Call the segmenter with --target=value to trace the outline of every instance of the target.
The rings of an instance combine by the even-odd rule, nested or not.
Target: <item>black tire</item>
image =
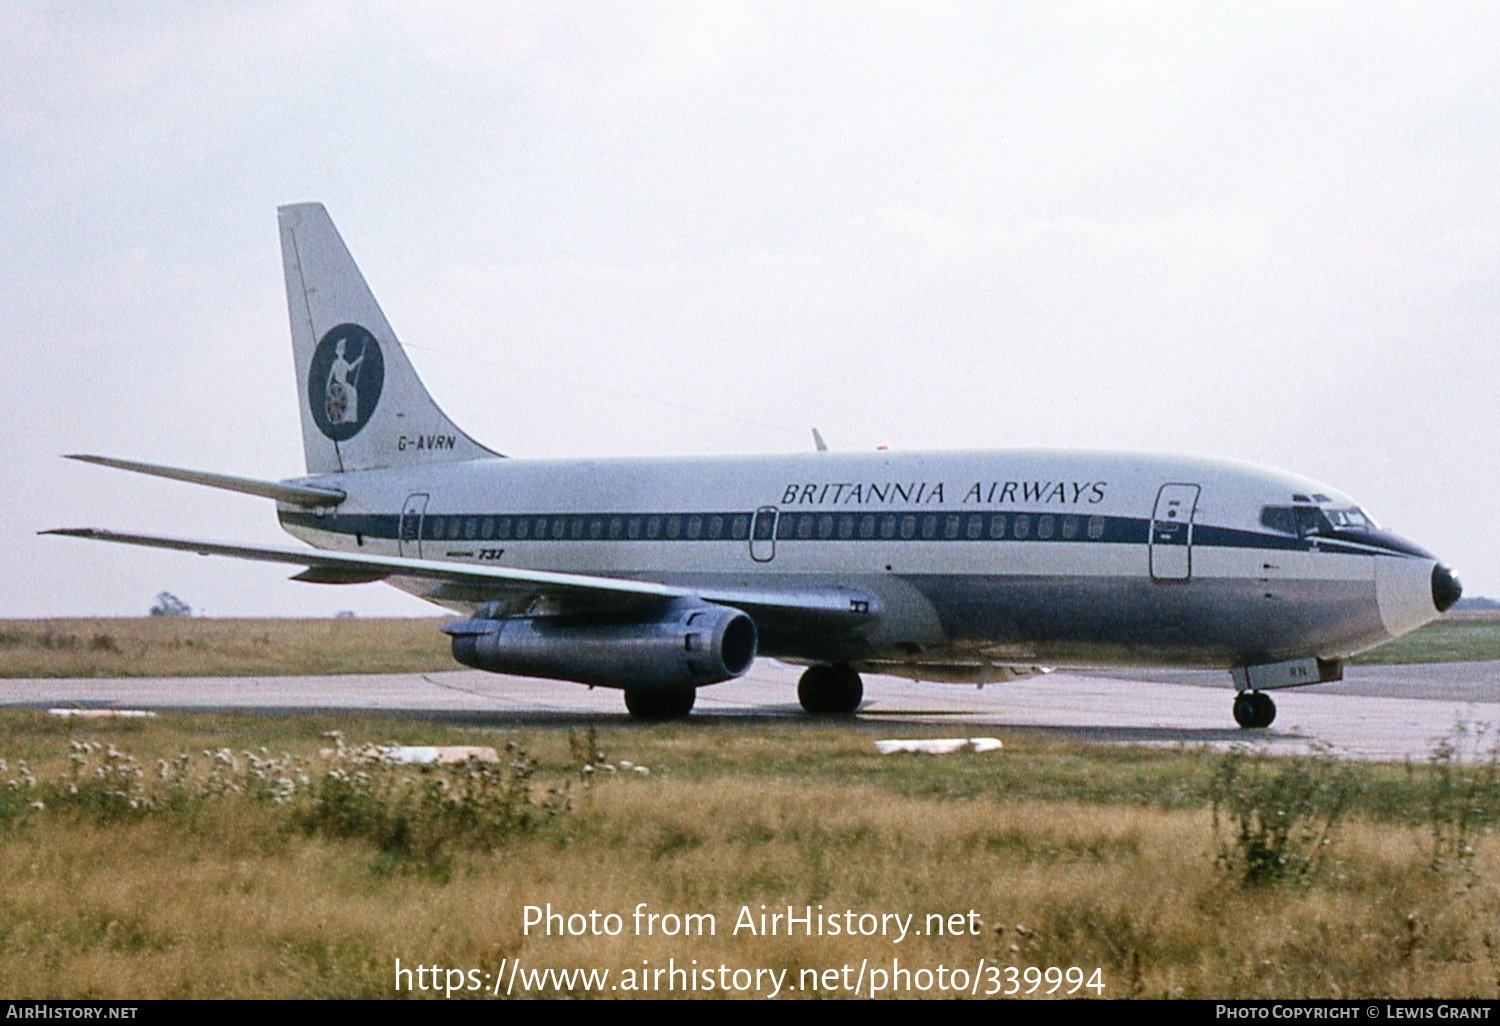
[[[1262,693],[1257,693],[1253,696],[1257,702],[1257,714],[1255,726],[1259,728],[1265,728],[1270,726],[1276,717],[1276,705],[1269,695]]]
[[[1276,713],[1275,705],[1270,696],[1260,692],[1242,692],[1236,697],[1233,707],[1233,715],[1240,727],[1248,729],[1261,729],[1269,726],[1274,721]]]
[[[817,715],[846,715],[855,712],[860,706],[863,696],[863,685],[859,674],[848,666],[815,665],[806,670],[799,681],[798,692],[799,701],[807,712]]]
[[[1241,728],[1249,729],[1255,727],[1256,711],[1256,704],[1251,693],[1243,692],[1236,696],[1233,705],[1233,715],[1236,722]]]
[[[624,697],[627,710],[633,718],[645,721],[665,721],[686,718],[695,704],[696,690],[691,687],[665,690],[655,689],[626,689]]]

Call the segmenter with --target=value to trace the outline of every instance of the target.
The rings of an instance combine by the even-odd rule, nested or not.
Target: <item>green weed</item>
[[[1500,740],[1489,725],[1460,723],[1434,746],[1428,760],[1428,810],[1431,844],[1429,864],[1434,873],[1462,869],[1471,865],[1476,849],[1478,834],[1500,814]]]
[[[1239,746],[1220,759],[1210,787],[1213,821],[1219,864],[1252,886],[1304,879],[1313,873],[1331,845],[1335,829],[1357,794],[1357,783],[1350,768],[1324,752],[1306,757],[1268,759]]]

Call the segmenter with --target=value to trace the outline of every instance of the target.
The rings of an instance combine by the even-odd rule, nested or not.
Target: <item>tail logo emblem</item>
[[[308,399],[313,418],[321,432],[333,441],[345,441],[356,436],[373,415],[380,397],[384,381],[384,362],[379,343],[368,330],[358,324],[341,324],[323,335],[314,353],[307,382]]]

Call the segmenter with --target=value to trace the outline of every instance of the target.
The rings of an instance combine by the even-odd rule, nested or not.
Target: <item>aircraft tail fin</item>
[[[278,210],[286,286],[308,473],[318,474],[467,460],[498,455],[467,436],[439,408],[421,382],[323,205],[315,203],[282,206]]]

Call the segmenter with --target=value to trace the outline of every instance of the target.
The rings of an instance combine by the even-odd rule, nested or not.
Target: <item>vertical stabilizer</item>
[[[468,437],[442,412],[425,389],[322,204],[311,203],[279,207],[278,215],[308,473],[327,473],[467,460],[498,455]]]

